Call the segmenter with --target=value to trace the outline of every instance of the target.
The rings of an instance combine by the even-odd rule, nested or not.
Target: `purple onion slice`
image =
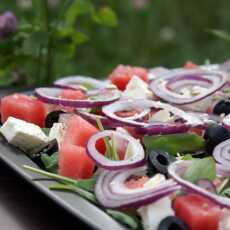
[[[95,194],[100,204],[105,207],[110,208],[129,208],[142,206],[151,203],[155,202],[165,196],[167,196],[176,191],[181,189],[179,185],[174,181],[170,179],[159,183],[159,185],[151,187],[146,187],[134,189],[130,189],[125,186],[125,182],[132,176],[138,176],[145,175],[147,167],[143,166],[144,167],[140,167],[132,169],[120,171],[109,171],[105,170],[100,173],[95,187]]]
[[[51,88],[47,87],[45,88],[37,88],[35,89],[35,93],[38,98],[45,103],[58,105],[71,107],[82,108],[92,108],[94,107],[107,105],[119,99],[120,97],[120,93],[118,90],[100,89],[102,90],[88,91],[87,94],[87,99],[83,100],[75,100],[60,98],[59,96],[62,90],[63,89],[57,88]]]
[[[182,177],[187,169],[187,168],[191,166],[192,162],[190,161],[178,161],[171,164],[168,169],[169,176],[173,179],[180,185],[182,186],[182,189],[186,189],[189,192],[196,193],[201,195],[209,199],[222,207],[230,208],[230,199],[228,198],[219,196],[192,183],[182,178]]]
[[[53,83],[56,87],[73,89],[77,89],[82,86],[88,89],[100,89],[104,88],[109,85],[109,82],[104,80],[102,81],[86,76],[69,76],[57,80]]]
[[[185,132],[192,126],[198,126],[204,124],[200,119],[185,112],[175,107],[165,103],[147,100],[140,100],[121,100],[111,104],[102,108],[103,113],[112,120],[116,121],[122,125],[132,126],[137,128],[137,132],[144,134],[168,134]],[[182,119],[186,122],[182,123],[178,122],[150,122],[141,120],[137,120],[133,117],[123,118],[116,114],[117,112],[129,109],[137,109],[146,113],[151,110],[151,108],[166,110],[168,111],[180,119]],[[149,113],[145,115],[150,115]]]
[[[162,77],[157,79],[150,84],[150,87],[154,93],[156,95],[162,99],[170,103],[178,105],[183,105],[193,103],[201,100],[211,95],[222,88],[227,82],[227,76],[225,72],[214,70],[216,71],[197,69],[192,70],[182,69],[175,69]],[[177,92],[182,89],[189,86],[199,86],[204,88],[205,90],[197,95],[192,96],[184,95]]]
[[[213,152],[213,156],[217,163],[218,163],[224,166],[230,170],[230,139],[227,140],[222,142],[218,145],[215,148]]]
[[[120,132],[114,131],[110,131],[106,130],[108,131],[103,131],[95,134],[91,136],[88,142],[87,146],[87,150],[88,154],[95,162],[99,167],[109,170],[115,170],[128,169],[137,167],[142,166],[145,162],[145,153],[142,144],[137,140],[131,136],[128,135]],[[97,141],[102,139],[106,137],[113,138],[118,138],[127,141],[132,151],[131,155],[126,159],[122,160],[112,160],[103,155],[97,150],[96,145]]]

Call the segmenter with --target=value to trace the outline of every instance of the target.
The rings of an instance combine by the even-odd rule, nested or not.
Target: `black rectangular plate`
[[[49,190],[49,186],[55,182],[42,180],[37,181],[32,179],[38,178],[38,175],[28,171],[22,168],[23,165],[28,165],[39,168],[28,156],[27,157],[24,153],[10,145],[0,136],[0,159],[3,161],[14,170],[21,176],[39,190],[59,205],[65,209],[79,219],[94,229],[106,230],[110,229],[115,230],[126,230],[127,228],[117,222],[100,209],[86,200],[75,194],[59,191],[53,191]]]

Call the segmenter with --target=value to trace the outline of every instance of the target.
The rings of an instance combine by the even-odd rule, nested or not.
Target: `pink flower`
[[[18,22],[16,17],[13,12],[7,11],[0,15],[0,38],[5,38],[10,34],[16,32],[18,26]]]

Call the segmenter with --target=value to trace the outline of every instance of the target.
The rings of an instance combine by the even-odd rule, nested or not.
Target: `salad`
[[[229,68],[225,65],[205,65],[199,66],[189,62],[182,67],[175,69],[169,69],[158,67],[148,70],[144,68],[120,65],[114,69],[106,80],[97,80],[89,77],[77,76],[66,77],[55,81],[52,87],[44,87],[36,88],[33,95],[20,94],[16,93],[2,98],[0,106],[1,124],[0,132],[7,142],[20,149],[32,159],[40,168],[34,168],[28,165],[23,166],[25,170],[29,170],[54,181],[50,189],[76,193],[99,207],[112,217],[130,229],[159,230],[230,230],[230,103]]]

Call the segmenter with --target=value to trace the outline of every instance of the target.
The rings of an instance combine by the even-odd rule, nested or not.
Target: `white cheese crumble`
[[[148,84],[147,84],[142,80],[138,77],[137,76],[133,76],[131,80],[129,82],[125,90],[122,95],[122,97],[128,99],[126,98],[137,99],[151,99],[153,96],[152,92],[148,89]]]
[[[54,123],[51,129],[50,130],[49,135],[49,139],[52,140],[56,139],[59,144],[62,140],[64,136],[66,129],[66,125],[63,123]]]
[[[161,110],[155,113],[150,117],[149,121],[152,122],[168,122],[172,120],[172,117],[169,111],[164,109],[162,110]]]

